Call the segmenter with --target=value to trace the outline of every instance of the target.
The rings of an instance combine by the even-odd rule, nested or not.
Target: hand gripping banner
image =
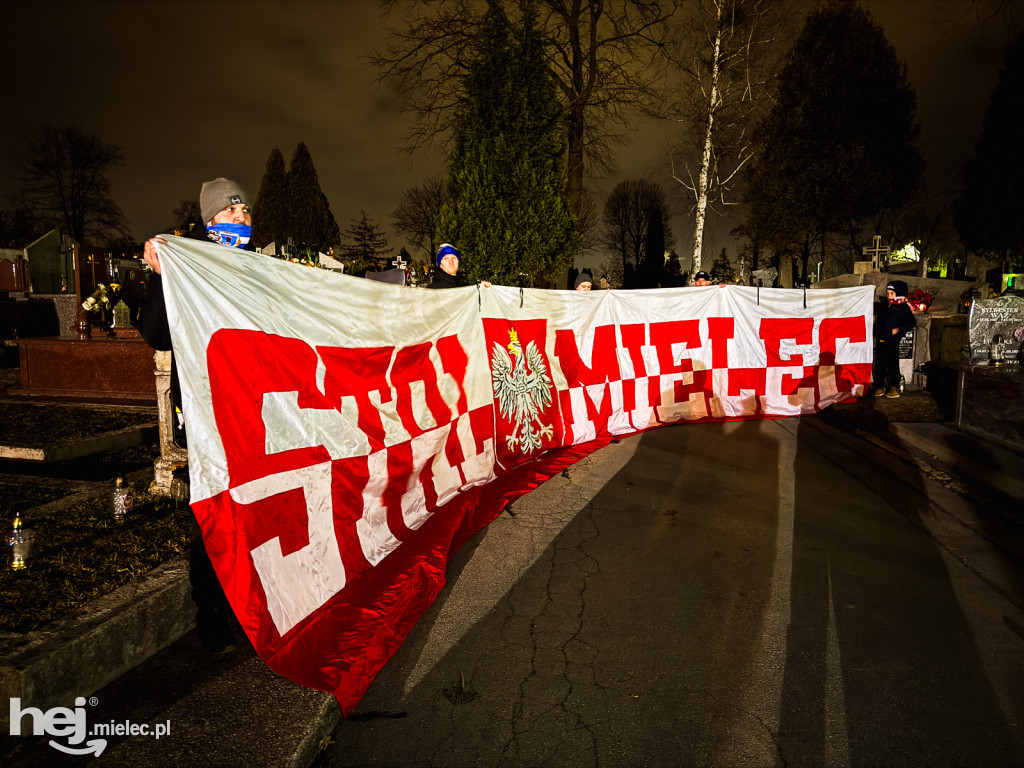
[[[714,286],[655,290],[578,292],[476,287],[427,292],[349,277],[213,244],[169,236],[159,250],[188,438],[192,501],[205,544],[232,607],[258,653],[274,670],[304,685],[332,692],[347,715],[443,586],[448,557],[517,497],[614,438],[666,424],[797,416],[864,393],[871,376],[872,287],[811,291]]]

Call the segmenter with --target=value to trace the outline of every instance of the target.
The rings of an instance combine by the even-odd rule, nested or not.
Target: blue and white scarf
[[[208,225],[206,227],[209,238],[213,241],[226,246],[242,248],[249,242],[251,235],[251,225],[241,224],[219,223],[221,224]]]

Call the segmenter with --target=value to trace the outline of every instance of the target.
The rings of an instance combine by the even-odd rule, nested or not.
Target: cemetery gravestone
[[[985,300],[977,300],[972,303],[968,322],[969,334],[970,361],[972,365],[986,364],[989,360],[992,342],[996,335],[1001,335],[1007,345],[1006,353],[1009,359],[1017,359],[1019,340],[1014,339],[1015,329],[1024,327],[1024,299],[1014,295],[1008,295]]]
[[[915,367],[915,340],[917,328],[914,328],[906,332],[899,340],[899,369],[904,381],[908,383],[912,381]]]
[[[75,326],[88,330],[91,323],[100,327],[90,333],[64,334],[71,324],[63,323],[45,336],[19,339],[20,387],[11,389],[9,393],[17,396],[74,399],[95,402],[126,402],[154,406],[157,400],[153,352],[130,325],[109,331],[110,311],[85,313],[80,305],[102,284],[109,286],[112,276],[116,279],[110,254],[101,249],[74,247],[74,293],[59,296],[67,299],[76,316]],[[127,270],[139,269],[136,261],[128,260]],[[134,287],[136,281],[126,283]]]
[[[968,332],[970,360],[960,367],[959,375],[956,420],[958,428],[966,432],[977,434],[1014,450],[1024,450],[1024,373],[1019,362],[1024,340],[1024,298],[1012,295],[973,302],[968,321]],[[993,341],[998,334],[1004,341],[1002,365],[993,365]]]

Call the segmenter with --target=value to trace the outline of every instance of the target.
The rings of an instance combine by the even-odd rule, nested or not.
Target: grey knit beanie
[[[219,212],[232,205],[240,204],[249,205],[249,199],[247,195],[237,183],[224,177],[203,183],[200,195],[200,207],[204,225],[208,224]]]

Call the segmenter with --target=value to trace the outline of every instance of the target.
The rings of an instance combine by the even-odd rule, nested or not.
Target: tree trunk
[[[582,220],[582,193],[584,177],[584,162],[583,139],[584,128],[582,110],[572,109],[568,115],[567,136],[567,160],[566,167],[567,175],[565,197],[571,211],[578,223]]]
[[[830,242],[827,228],[823,227],[821,234],[822,262],[822,279],[827,279],[833,277],[832,268],[833,270]]]
[[[708,104],[707,121],[697,186],[695,193],[695,221],[692,258],[694,273],[701,270],[701,261],[703,233],[706,215],[711,159],[713,145],[712,140],[715,111],[718,105],[719,96],[718,91],[719,63],[722,36],[721,25],[722,5],[716,5],[716,33],[711,71],[711,84]]]
[[[584,105],[586,101],[584,97],[585,79],[583,69],[585,58],[583,51],[583,42],[580,37],[581,7],[577,4],[572,7],[567,22],[570,41],[571,61],[570,59],[571,83],[567,95],[567,130],[566,187],[565,196],[571,212],[576,218],[578,225],[582,223],[582,199],[585,170],[584,153],[584,128],[585,124]],[[596,20],[592,18],[591,22],[592,26]]]

